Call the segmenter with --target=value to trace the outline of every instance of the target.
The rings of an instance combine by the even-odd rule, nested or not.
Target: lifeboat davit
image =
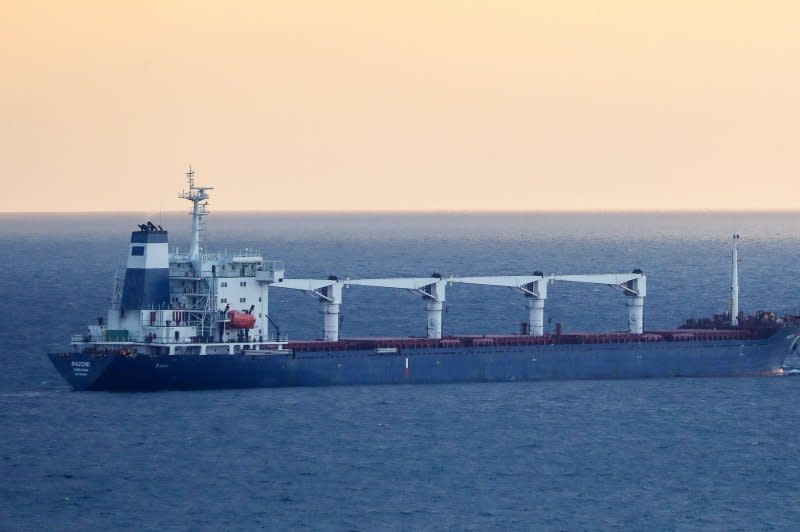
[[[232,328],[243,329],[251,329],[255,327],[256,320],[255,315],[240,311],[232,310],[228,312],[229,323],[228,326]]]

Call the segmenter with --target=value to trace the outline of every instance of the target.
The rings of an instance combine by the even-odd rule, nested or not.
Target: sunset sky
[[[0,211],[174,211],[187,207],[175,197],[183,185],[186,166],[193,164],[201,182],[215,185],[211,210],[324,211],[421,210],[541,211],[586,210],[767,210],[800,208],[800,0],[412,1],[302,1],[206,2],[38,1],[0,2]]]

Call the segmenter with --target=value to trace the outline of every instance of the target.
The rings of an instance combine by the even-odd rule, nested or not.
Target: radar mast
[[[200,258],[201,245],[200,240],[200,233],[204,227],[204,219],[207,214],[208,201],[206,201],[209,197],[207,190],[213,190],[213,187],[201,186],[195,184],[195,173],[190,164],[188,171],[184,174],[187,176],[189,187],[188,191],[182,192],[178,197],[193,202],[192,211],[189,213],[193,216],[192,227],[192,233],[189,257],[192,262],[197,262]]]

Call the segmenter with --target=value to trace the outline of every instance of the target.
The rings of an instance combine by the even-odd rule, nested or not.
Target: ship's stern
[[[56,369],[74,390],[85,390],[92,389],[93,385],[101,376],[114,359],[115,355],[99,355],[79,352],[81,353],[51,353],[47,355]]]

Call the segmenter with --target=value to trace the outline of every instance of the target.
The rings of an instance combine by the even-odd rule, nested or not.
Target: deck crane
[[[597,284],[602,284],[622,289],[623,293],[627,296],[629,332],[640,335],[643,331],[643,304],[646,293],[646,277],[639,269],[630,274],[613,274],[545,275],[538,271],[530,276],[490,276],[468,277],[452,277],[447,280],[454,283],[507,287],[521,292],[526,298],[526,305],[529,310],[529,334],[536,336],[544,336],[544,307],[548,294],[548,285],[552,282],[558,281]]]
[[[539,271],[530,276],[490,276],[468,277],[450,277],[447,282],[454,283],[506,287],[514,289],[526,296],[526,305],[529,310],[529,334],[536,336],[544,336],[544,306],[547,295],[548,279]]]
[[[426,303],[427,323],[427,338],[442,339],[442,315],[445,299],[445,288],[447,281],[435,274],[431,277],[413,278],[384,278],[372,279],[340,280],[332,275],[328,280],[312,279],[285,279],[271,285],[271,288],[280,288],[300,290],[310,294],[318,298],[322,305],[324,318],[323,325],[323,339],[327,341],[339,341],[339,318],[342,299],[342,287],[347,286],[365,286],[385,288],[405,289],[422,295]]]
[[[405,289],[422,295],[425,302],[427,318],[426,330],[428,339],[442,339],[442,314],[444,306],[447,280],[443,279],[440,274],[434,274],[430,277],[412,278],[387,278],[347,280],[346,284],[352,286],[367,286],[385,288]]]
[[[323,320],[323,340],[328,341],[339,341],[339,319],[342,300],[342,289],[345,284],[333,275],[325,280],[313,279],[284,279],[269,286],[273,288],[283,288],[303,291],[317,297],[322,304]]]
[[[601,284],[621,289],[627,298],[629,332],[635,334],[643,334],[643,307],[646,294],[646,277],[641,270],[635,269],[631,274],[590,274],[568,275],[552,275],[547,277],[552,281],[574,282],[578,283]]]

